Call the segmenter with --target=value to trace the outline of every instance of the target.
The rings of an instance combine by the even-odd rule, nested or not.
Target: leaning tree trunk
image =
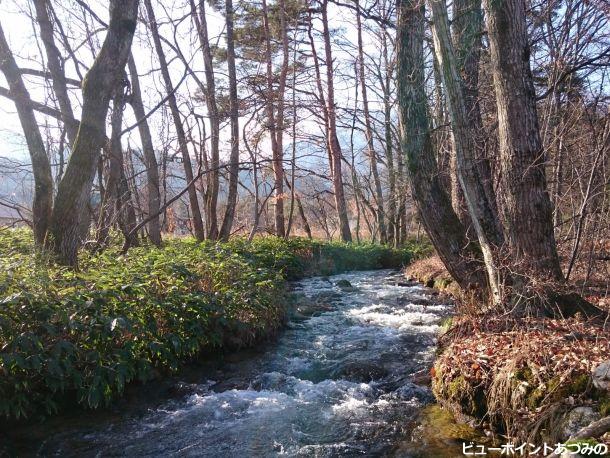
[[[190,155],[188,149],[188,145],[177,102],[174,89],[163,49],[153,8],[150,0],[145,0],[144,3],[146,8],[149,21],[149,25],[157,54],[159,60],[160,68],[167,94],[167,102],[171,111],[179,147],[181,153],[185,175],[186,182],[189,183],[188,194],[191,213],[191,219],[193,231],[196,239],[200,241],[205,238],[205,233],[199,204]]]
[[[539,280],[562,280],[563,276],[559,262],[553,230],[551,205],[546,186],[545,167],[545,156],[540,136],[532,75],[530,69],[525,0],[485,0],[492,70],[498,115],[500,178],[498,206],[502,216],[505,236],[511,256],[512,270],[520,272],[519,278],[527,283],[527,277]]]
[[[225,241],[230,237],[236,210],[239,173],[239,124],[237,82],[235,62],[234,37],[233,23],[234,17],[234,13],[232,0],[225,0],[226,33],[227,47],[227,57],[229,84],[229,113],[231,129],[231,149],[229,161],[229,180],[227,204],[220,233],[220,238]]]
[[[83,103],[81,121],[70,159],[58,188],[50,229],[53,238],[52,243],[58,262],[76,266],[78,249],[82,241],[79,232],[79,223],[88,203],[101,147],[105,140],[105,126],[109,103],[114,89],[119,85],[130,52],[133,36],[137,22],[138,0],[110,0],[110,20],[107,33],[101,49],[83,82]]]
[[[158,162],[156,157],[149,126],[147,121],[143,104],[138,74],[136,65],[132,55],[130,55],[128,63],[131,83],[131,93],[130,103],[133,109],[135,116],[138,121],[138,130],[140,135],[146,171],[147,185],[148,217],[152,218],[148,223],[148,235],[152,243],[159,247],[161,243],[161,235],[159,215],[161,198],[160,194]]]
[[[334,100],[334,72],[327,13],[328,0],[322,0],[322,13],[323,35],[325,48],[327,95],[326,99],[327,107],[328,135],[327,141],[332,160],[331,164],[335,203],[338,215],[341,235],[343,242],[351,242],[352,238],[350,229],[342,175],[342,153],[340,144],[337,136],[335,103]]]
[[[497,229],[495,215],[492,204],[488,200],[480,177],[477,168],[476,145],[474,140],[476,134],[469,120],[463,93],[463,88],[451,42],[445,0],[429,0],[433,18],[432,32],[435,50],[443,83],[447,97],[448,110],[451,122],[453,143],[457,167],[456,171],[469,213],[472,222],[480,245],[488,275],[488,281],[494,303],[499,304],[502,299],[502,279],[498,260],[499,250],[503,242],[502,237]]]
[[[1,24],[0,26],[0,68],[6,79],[17,110],[28,148],[34,177],[34,195],[32,207],[32,220],[35,240],[37,244],[42,245],[45,241],[51,218],[53,197],[53,180],[50,162],[46,152],[45,146],[30,101],[30,97],[21,76],[21,72],[13,56],[6,39]]]
[[[423,45],[424,37],[424,7],[416,0],[400,0],[399,7],[397,57],[397,72],[398,100],[400,112],[401,148],[407,162],[407,170],[413,198],[417,206],[424,226],[441,259],[453,277],[463,289],[478,287],[486,288],[487,280],[475,248],[465,237],[465,230],[452,208],[449,197],[443,187],[440,179],[429,130],[428,108],[425,90],[424,59]]]

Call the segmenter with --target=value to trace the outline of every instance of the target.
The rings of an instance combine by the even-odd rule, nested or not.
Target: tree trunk
[[[133,57],[130,53],[128,64],[131,82],[131,96],[130,103],[132,107],[136,118],[139,122],[138,126],[146,169],[147,187],[148,215],[153,216],[148,225],[148,235],[152,243],[159,247],[161,243],[161,236],[159,214],[160,204],[161,198],[160,193],[158,164],[147,119],[145,119],[145,114],[137,70]]]
[[[232,0],[225,0],[226,31],[227,49],[227,58],[229,82],[229,104],[231,131],[231,148],[229,170],[229,180],[227,204],[220,234],[221,240],[227,240],[230,236],[236,209],[239,174],[239,131],[237,81],[235,63],[233,20],[234,13]]]
[[[407,169],[412,194],[425,228],[441,259],[453,277],[463,289],[478,287],[486,288],[487,279],[475,249],[465,237],[465,230],[453,210],[448,196],[441,183],[429,130],[428,110],[425,87],[423,41],[424,37],[424,8],[415,0],[400,0],[399,5],[397,60],[398,99],[400,111],[401,147],[407,161]]]
[[[153,8],[150,0],[145,0],[144,2],[147,12],[151,33],[159,61],[160,69],[164,82],[167,94],[167,102],[171,111],[179,147],[183,161],[186,182],[191,183],[194,177],[186,136],[177,103],[167,63],[163,49]],[[195,183],[192,183],[188,189],[189,202],[191,210],[191,220],[194,234],[197,240],[202,241],[205,237],[205,233],[203,225]]]
[[[191,4],[192,12],[197,28],[203,55],[206,84],[205,95],[208,114],[210,120],[211,134],[210,140],[211,146],[210,167],[210,171],[207,176],[208,186],[206,204],[206,217],[208,238],[214,240],[218,238],[218,224],[217,207],[219,187],[219,167],[220,163],[219,156],[220,120],[216,99],[215,77],[207,27],[207,20],[204,0],[199,1],[199,17],[197,13],[194,0],[191,0]]]
[[[500,1],[486,0],[486,13],[492,69],[498,116],[500,175],[498,206],[502,215],[505,236],[511,255],[512,268],[519,271],[521,280],[528,282],[527,278],[561,280],[563,276],[560,266],[553,230],[551,206],[546,187],[545,166],[545,157],[540,136],[535,100],[535,95],[529,60],[529,46],[527,40],[527,26],[524,0],[506,0]]]
[[[133,36],[137,22],[138,0],[111,0],[109,8],[110,14],[110,21],[105,40],[99,53],[83,82],[83,104],[81,121],[70,159],[63,177],[59,184],[50,228],[53,238],[54,250],[60,263],[76,265],[78,249],[82,241],[79,231],[82,215],[87,206],[101,147],[105,139],[105,124],[109,103],[113,92],[122,77],[130,51]]]
[[[322,0],[322,13],[323,35],[325,50],[327,86],[327,92],[326,101],[327,105],[328,135],[327,141],[332,160],[331,164],[335,203],[338,215],[340,228],[341,237],[344,242],[351,242],[352,238],[350,229],[342,175],[342,156],[341,147],[337,136],[336,121],[336,115],[334,97],[334,72],[327,13],[328,0]]]
[[[6,79],[12,94],[26,141],[31,161],[34,178],[34,195],[32,207],[32,217],[35,242],[39,245],[44,244],[50,223],[53,201],[53,181],[50,163],[34,112],[30,103],[30,97],[21,76],[21,72],[13,56],[6,39],[1,24],[0,27],[0,68]]]
[[[370,165],[373,177],[375,193],[375,199],[377,203],[377,210],[376,214],[379,228],[381,243],[387,243],[388,237],[386,227],[386,218],[384,208],[384,202],[380,178],[377,163],[377,159],[375,151],[369,109],[365,73],[361,18],[360,5],[359,0],[356,0],[356,11],[357,33],[358,48],[359,76],[362,93],[362,98],[367,146]]]
[[[452,128],[453,147],[455,154],[457,169],[457,174],[471,220],[478,238],[487,270],[489,283],[494,303],[499,304],[502,298],[502,279],[498,262],[498,251],[503,242],[501,235],[497,229],[494,212],[485,192],[476,167],[477,160],[475,154],[476,146],[474,140],[475,134],[469,121],[463,94],[461,80],[451,42],[445,0],[429,0],[433,19],[432,31],[435,51],[447,98],[448,109]]]

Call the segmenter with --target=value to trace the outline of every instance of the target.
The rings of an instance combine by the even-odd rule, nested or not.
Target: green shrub
[[[93,408],[103,405],[122,393],[127,382],[148,380],[160,372],[177,370],[180,364],[206,350],[233,345],[248,345],[276,330],[283,322],[285,281],[313,274],[328,274],[346,270],[392,267],[408,262],[412,253],[407,249],[398,251],[372,244],[354,245],[339,243],[327,244],[298,238],[287,240],[270,237],[260,237],[251,242],[238,238],[224,244],[198,243],[189,238],[167,240],[162,248],[148,246],[133,248],[123,256],[115,246],[99,254],[82,252],[78,272],[55,265],[34,251],[31,232],[26,230],[2,230],[0,234],[0,415],[12,418],[27,417],[34,413],[53,413],[61,407],[62,400],[76,399],[81,405]]]

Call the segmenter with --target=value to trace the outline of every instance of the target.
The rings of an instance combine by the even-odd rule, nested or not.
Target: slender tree
[[[339,220],[340,231],[342,240],[346,242],[351,242],[352,238],[350,229],[342,175],[342,162],[343,158],[341,148],[337,134],[336,111],[334,95],[334,76],[333,61],[327,10],[328,4],[328,0],[322,0],[321,9],[321,16],[323,28],[322,34],[324,43],[326,67],[326,83],[327,87],[326,96],[326,107],[328,128],[327,143],[331,158],[331,165],[335,202]]]
[[[159,215],[160,204],[161,200],[159,182],[159,172],[158,165],[151,134],[142,99],[142,96],[137,68],[132,55],[130,55],[128,62],[131,86],[131,96],[129,100],[134,112],[135,116],[138,121],[138,129],[142,145],[142,150],[146,169],[147,187],[148,216],[151,218],[148,224],[148,235],[152,243],[158,246],[161,244],[161,233]]]
[[[220,125],[220,118],[216,98],[216,88],[212,54],[209,41],[206,12],[205,7],[205,0],[199,0],[199,14],[197,11],[195,0],[190,0],[192,14],[198,33],[204,61],[204,67],[206,83],[205,88],[205,97],[207,110],[210,123],[210,170],[207,176],[208,189],[206,203],[206,212],[207,234],[208,238],[214,240],[218,238],[218,219],[217,212],[219,185],[219,168],[220,164],[219,153]]]
[[[220,232],[220,238],[225,241],[230,237],[236,210],[238,181],[239,179],[239,123],[237,81],[235,62],[234,29],[234,12],[232,0],[225,0],[226,39],[227,43],[227,59],[229,82],[229,113],[231,129],[231,149],[229,161],[229,180],[227,204],[223,221]]]
[[[267,86],[265,106],[266,106],[267,118],[266,124],[269,131],[272,153],[272,162],[274,177],[274,195],[275,199],[274,206],[275,231],[277,236],[281,237],[285,237],[284,208],[284,186],[283,153],[280,149],[279,137],[283,137],[282,133],[279,129],[277,124],[280,114],[279,98],[283,100],[284,94],[279,92],[275,93],[271,41],[271,36],[268,7],[266,0],[262,0],[262,11],[265,46],[266,72],[266,80]],[[283,65],[287,67],[287,50],[286,48],[285,61]],[[277,118],[275,108],[275,100],[277,99]],[[282,25],[285,25],[285,20],[282,18]],[[283,85],[285,86],[285,73]],[[283,12],[280,13],[283,18]]]
[[[374,143],[369,108],[365,70],[362,31],[362,25],[360,5],[360,1],[356,0],[356,17],[357,31],[358,53],[358,71],[362,95],[362,100],[365,129],[365,134],[367,146],[367,151],[374,184],[375,198],[377,206],[376,216],[379,229],[381,243],[387,243],[388,237],[386,227],[386,217],[384,209],[384,200]]]

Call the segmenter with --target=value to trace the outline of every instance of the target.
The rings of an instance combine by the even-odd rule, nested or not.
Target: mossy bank
[[[418,251],[415,245],[399,250],[371,244],[325,243],[300,239],[258,238],[251,242],[240,238],[224,243],[198,243],[189,238],[167,240],[162,248],[147,246],[135,248],[123,255],[116,246],[99,253],[81,252],[79,270],[73,270],[58,266],[35,251],[31,233],[25,230],[1,230],[0,236],[0,415],[6,419],[53,414],[74,403],[93,408],[107,404],[123,393],[126,384],[145,381],[179,369],[182,364],[207,352],[250,346],[277,333],[284,323],[287,281],[310,275],[325,275],[351,270],[399,267],[409,262]]]
[[[432,388],[438,402],[455,416],[458,421],[478,427],[499,442],[528,443],[554,443],[567,440],[590,423],[610,415],[610,392],[595,386],[593,372],[610,357],[610,322],[586,321],[578,317],[566,319],[531,318],[516,320],[508,316],[482,316],[475,302],[458,290],[438,257],[419,259],[406,269],[405,276],[452,295],[456,301],[456,313],[442,327],[436,361],[432,371]],[[609,441],[607,436],[597,440]]]

